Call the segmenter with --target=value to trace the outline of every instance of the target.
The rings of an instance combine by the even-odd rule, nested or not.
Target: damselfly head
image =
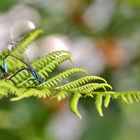
[[[22,37],[18,39],[12,39],[8,46],[8,50],[10,50],[10,51],[17,46],[17,44],[25,38],[25,36]]]

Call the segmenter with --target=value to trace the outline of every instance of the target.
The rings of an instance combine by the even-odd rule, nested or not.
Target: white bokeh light
[[[115,8],[116,0],[95,0],[89,7],[85,12],[83,15],[83,18],[85,22],[90,28],[94,28],[94,30],[99,30],[103,28],[109,23],[113,13],[113,11]]]
[[[66,36],[58,34],[53,34],[55,35],[52,35],[45,37],[42,41],[41,47],[42,46],[40,50],[41,55],[46,55],[48,53],[59,50],[66,50],[70,51],[70,40]]]
[[[95,47],[96,45],[94,44],[94,40],[91,39],[86,37],[78,37],[80,38],[75,38],[75,40],[73,40],[72,51],[71,50],[72,60],[73,60],[76,67],[80,67],[85,69],[89,71],[90,73],[96,75],[94,74],[99,74],[104,70],[106,62],[103,57],[102,53]]]

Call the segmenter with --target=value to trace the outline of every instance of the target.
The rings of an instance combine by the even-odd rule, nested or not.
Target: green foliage
[[[70,102],[70,107],[71,111],[77,115],[80,119],[82,118],[77,108],[79,100],[82,95],[80,93],[76,92],[72,94]]]
[[[38,29],[36,30],[35,30],[30,33],[24,37],[23,38],[22,40],[18,42],[12,50],[11,53],[12,54],[20,58],[23,58],[25,50],[26,50],[33,41],[35,41],[35,39],[44,31],[42,29]]]
[[[24,70],[20,72],[11,79],[1,79],[0,86],[0,98],[11,97],[8,95],[13,95],[11,101],[16,101],[24,98],[28,98],[32,96],[38,98],[43,98],[48,97],[57,98],[59,102],[64,99],[70,95],[70,107],[71,111],[75,113],[79,118],[82,118],[78,110],[79,99],[88,97],[92,98],[95,103],[97,110],[102,117],[104,112],[102,111],[103,105],[107,108],[109,104],[112,99],[117,99],[125,103],[130,104],[136,101],[136,102],[140,101],[140,91],[121,92],[117,92],[111,91],[112,87],[108,84],[106,80],[98,76],[90,76],[87,71],[80,68],[72,68],[63,71],[52,77],[50,77],[50,74],[53,73],[58,66],[65,61],[70,60],[71,62],[70,52],[63,50],[60,51],[56,51],[49,54],[44,57],[39,58],[31,62],[31,66],[35,69],[42,78],[44,78],[44,82],[41,84],[38,83],[31,74]],[[18,56],[23,59],[25,50],[28,48],[29,44],[35,40],[42,31],[41,29],[37,29],[29,34],[18,43],[14,49],[10,52],[6,50],[2,51],[1,56],[1,63],[3,57],[10,53],[14,55]],[[21,62],[16,62],[19,60],[15,60],[12,58],[6,60],[9,65],[8,69],[10,69],[10,65],[11,63],[19,69],[24,66]],[[65,81],[73,75],[79,73],[84,74],[81,77],[68,83]],[[12,76],[16,71],[11,68],[10,72]],[[20,57],[19,54],[23,54]]]
[[[20,41],[16,43],[12,50],[10,51],[7,49],[2,50],[2,52],[0,54],[0,64],[4,63],[3,62],[3,59],[6,55],[10,53],[11,54],[19,58],[24,59],[25,54],[24,53],[25,51],[33,41],[37,40],[36,39],[43,31],[42,29],[38,29],[36,30],[35,30],[29,33],[23,37]],[[23,66],[23,63],[22,63],[17,60],[10,57],[9,56],[9,60],[7,57],[7,64],[8,70],[12,73],[14,73]],[[13,67],[14,65],[14,69]]]

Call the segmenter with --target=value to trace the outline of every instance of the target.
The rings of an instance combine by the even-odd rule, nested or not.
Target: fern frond
[[[50,90],[46,89],[40,89],[42,90],[38,89],[31,88],[28,90],[23,94],[19,96],[12,98],[11,97],[11,101],[15,101],[25,98],[33,96],[33,97],[42,98],[46,98],[46,97],[51,95],[51,94]]]
[[[70,77],[71,75],[79,73],[83,73],[88,74],[87,71],[79,68],[73,68],[66,70],[55,76],[48,80],[39,86],[44,87],[46,87],[51,88],[56,86],[60,83],[61,83],[66,79]]]
[[[38,72],[42,78],[46,78],[44,79],[48,78],[50,72],[51,74],[52,72],[56,67],[62,63],[67,60],[71,60],[70,56],[68,55],[63,55],[59,57],[55,60],[54,60],[48,64],[45,68],[39,71]]]
[[[46,67],[48,64],[54,60],[55,60],[61,56],[64,55],[70,55],[70,53],[68,51],[64,50],[59,50],[61,51],[56,51],[48,54],[48,55],[45,56],[40,58],[41,59],[34,60],[32,63],[32,67],[37,71],[42,68]]]
[[[73,91],[75,91],[83,93],[86,92],[84,93],[91,92],[92,92],[101,88],[102,90],[103,88],[106,92],[106,87],[111,89],[112,91],[112,87],[108,84],[106,83],[89,83],[91,84],[87,84],[76,88],[70,89],[68,90]],[[67,90],[67,88],[64,88],[64,90]]]
[[[6,95],[11,94],[18,95],[19,95],[19,91],[16,87],[5,81],[1,81],[0,84],[0,89],[4,89],[3,90],[3,93]],[[4,92],[5,90],[5,94]],[[0,90],[0,91],[1,91],[2,90]],[[6,93],[7,91],[7,94]]]
[[[82,85],[84,85],[90,82],[96,82],[98,80],[103,81],[101,82],[107,83],[106,80],[103,79],[103,78],[96,76],[87,76],[80,78],[77,80],[71,82],[62,86],[61,86],[56,89],[61,89],[59,88],[64,89],[70,89],[80,87]]]
[[[70,101],[70,108],[73,113],[75,113],[81,120],[82,117],[77,108],[78,106],[79,99],[82,97],[81,94],[80,94],[77,92],[76,92],[72,94]]]
[[[104,102],[104,106],[107,108],[109,104],[111,99],[111,95],[109,94],[108,93],[105,97]]]
[[[15,96],[10,101],[16,101],[21,99],[30,97],[43,98],[49,96],[57,98],[59,102],[67,97],[71,93],[70,104],[70,108],[72,112],[76,114],[80,119],[81,116],[78,110],[78,105],[80,98],[84,98],[88,96],[89,97],[94,98],[96,108],[100,116],[103,116],[103,104],[106,109],[109,105],[111,100],[116,99],[123,102],[123,103],[130,104],[134,102],[140,102],[140,91],[120,92],[109,91],[113,89],[106,81],[106,80],[100,77],[96,76],[85,76],[78,79],[65,84],[62,82],[74,74],[80,73],[89,74],[85,70],[78,68],[72,68],[64,71],[50,78],[50,74],[62,63],[67,60],[71,61],[70,52],[63,50],[60,51],[56,51],[51,53],[32,62],[31,61],[31,65],[39,75],[40,77],[44,79],[44,83],[40,84],[32,75],[25,70],[19,72],[19,73],[9,80],[7,80],[10,76],[5,78],[5,80],[1,79],[0,84],[0,99],[9,96],[10,94]],[[37,29],[27,35],[27,36],[17,43],[15,47],[11,51],[7,50],[2,50],[0,57],[0,64],[2,63],[5,56],[10,53],[19,58],[24,59],[24,52],[33,41],[42,33],[42,29]],[[7,63],[8,71],[11,75],[13,74],[22,67],[24,67],[24,64],[12,58],[6,59]]]
[[[27,80],[30,76],[31,78],[31,74],[29,73],[25,70],[24,70],[20,72],[9,80],[9,82],[15,85],[16,86],[17,86],[22,82],[25,80]],[[24,73],[25,73],[27,72],[27,73],[25,76]]]
[[[67,60],[70,60],[70,56],[68,55],[63,55],[61,56],[55,60],[54,60],[47,65],[44,69],[40,68],[38,72],[41,77],[45,79],[48,78],[49,74],[49,73],[53,72],[53,71],[58,65]],[[34,78],[31,74],[27,74],[27,72],[25,76],[23,73],[24,71],[24,74],[26,70],[24,70],[22,71],[16,75],[16,76],[11,79],[11,83],[12,82],[17,86],[25,86],[29,85],[30,86],[29,80],[34,79]],[[22,78],[20,78],[20,75],[22,75]]]
[[[41,29],[37,29],[31,32],[24,38],[22,38],[24,39],[20,41],[20,42],[16,44],[15,48],[12,49],[11,54],[12,54],[20,58],[24,58],[23,57],[25,51],[33,41],[35,41],[38,36],[43,33],[43,30]]]
[[[102,115],[103,117],[102,104],[102,95],[100,94],[96,96],[96,102],[95,100],[96,107],[101,117]]]
[[[135,94],[134,93],[133,97],[136,102],[139,102],[140,101],[137,95]]]
[[[121,94],[120,99],[123,103],[129,104],[128,100],[127,99],[123,94],[122,96]]]
[[[24,53],[25,51],[34,40],[36,40],[36,38],[44,31],[41,29],[37,29],[35,30],[30,33],[24,38],[15,45],[15,46],[11,51],[7,50],[8,49],[2,51],[0,57],[0,61],[1,65],[3,63],[3,59],[6,55],[11,54],[21,59],[25,58],[24,57]],[[14,73],[15,72],[23,66],[23,63],[17,60],[18,59],[10,58],[9,58],[6,60],[7,64],[8,70],[10,73]],[[14,69],[13,67],[14,65]]]
[[[60,90],[59,92],[55,94],[52,98],[57,98],[58,101],[62,101],[60,100],[65,99],[68,94],[66,91],[62,90],[63,91]]]
[[[0,99],[5,98],[3,97],[8,97],[9,95],[7,89],[3,87],[1,87],[0,90]]]
[[[112,98],[113,99],[117,99],[125,103],[132,103],[135,101],[140,101],[140,91],[121,92],[107,91],[96,91],[97,89],[102,88],[111,88],[111,86],[109,84],[105,83],[89,83],[82,86],[74,88],[69,89],[71,88],[65,89],[67,88],[61,88],[64,86],[56,87],[56,88],[54,87],[49,89],[45,87],[35,88],[28,88],[30,89],[21,88],[23,90],[22,94],[17,94],[16,93],[17,97],[10,99],[13,101],[19,100],[25,98],[32,96],[34,96],[38,98],[44,98],[47,96],[49,96],[56,97],[58,100],[59,101],[65,98],[69,94],[67,93],[72,93],[72,96],[70,102],[70,107],[72,111],[73,112],[79,117],[81,118],[81,116],[77,108],[79,100],[83,95],[87,95],[91,97],[92,99],[94,96],[96,107],[101,117],[102,115],[103,117],[102,105],[104,102],[104,106],[107,108]],[[6,91],[10,89],[10,92],[16,92],[20,91],[20,88],[14,88],[16,89],[11,90],[11,87],[12,89],[13,85],[6,85],[7,83],[6,84],[2,84],[2,81],[0,84],[0,88],[2,88],[2,92],[3,92],[0,97],[8,96],[7,92],[9,91]],[[56,93],[55,95],[51,95],[53,89]],[[9,88],[7,88],[8,86]],[[5,90],[6,88],[7,90]]]
[[[96,107],[101,117],[102,115],[103,117],[102,104],[104,100],[104,106],[107,108],[109,104],[111,99],[117,99],[123,102],[124,103],[129,104],[134,102],[135,100],[136,102],[140,101],[140,91],[136,91],[120,92],[115,92],[111,91],[99,92],[96,91],[91,93],[86,93],[89,94],[94,95],[90,97],[93,97],[91,98],[96,97],[95,100]]]
[[[133,102],[133,97],[129,94],[128,93],[127,98],[130,104],[134,103]]]

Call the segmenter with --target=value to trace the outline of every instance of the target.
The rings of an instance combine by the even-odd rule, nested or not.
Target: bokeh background
[[[0,49],[6,48],[10,47],[9,42],[19,39],[21,34],[28,32],[35,28],[40,28],[44,29],[44,36],[30,46],[26,53],[31,61],[39,56],[43,56],[53,51],[65,49],[70,51],[74,63],[73,67],[80,67],[88,70],[91,75],[98,75],[104,77],[113,86],[114,90],[119,91],[140,90],[140,9],[140,0],[0,0]],[[125,105],[117,101],[112,101],[108,109],[104,109],[104,118],[100,117],[97,112],[94,105],[94,100],[89,99],[80,101],[79,109],[84,119],[80,120],[69,110],[69,100],[67,99],[59,103],[55,100],[46,99],[42,100],[31,98],[15,102],[11,102],[7,99],[0,100],[0,140],[133,140],[140,140],[140,103],[135,103],[131,105]],[[72,65],[68,62],[63,64],[56,70],[56,74],[60,70],[72,67]]]

